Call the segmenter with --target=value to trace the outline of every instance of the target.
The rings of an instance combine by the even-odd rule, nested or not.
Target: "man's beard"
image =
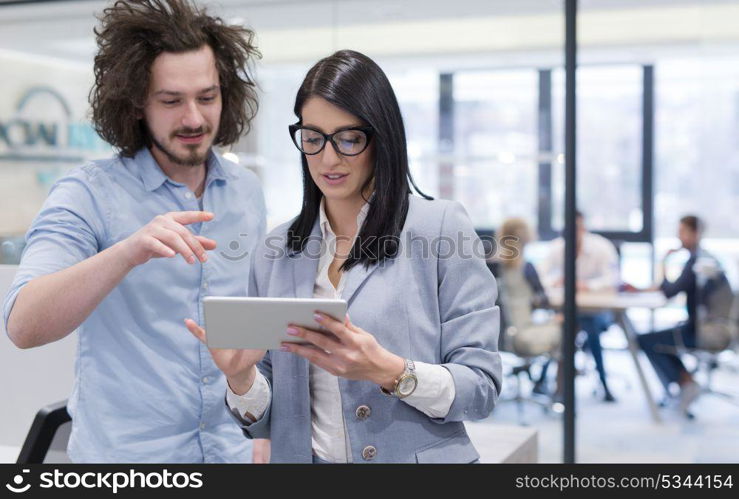
[[[189,154],[185,156],[178,155],[173,151],[169,149],[163,144],[149,131],[149,135],[153,145],[157,148],[173,163],[181,166],[196,167],[206,163],[207,155],[210,150],[210,146],[206,149],[204,154],[198,154],[198,148],[203,144],[184,145],[189,150]],[[197,129],[179,129],[174,132],[170,136],[172,140],[176,140],[176,136],[182,134],[194,135],[199,134],[205,135],[211,132],[209,127],[201,127]]]

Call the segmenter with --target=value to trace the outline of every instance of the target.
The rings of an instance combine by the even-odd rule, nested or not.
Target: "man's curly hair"
[[[253,44],[254,32],[244,27],[226,24],[218,17],[213,17],[187,0],[118,0],[99,17],[101,25],[94,30],[99,50],[94,61],[95,80],[89,98],[92,109],[92,122],[98,134],[125,156],[132,156],[140,149],[150,144],[149,135],[141,117],[147,98],[151,66],[156,57],[163,52],[180,53],[199,49],[206,45],[210,46],[215,56],[222,94],[222,111],[218,132],[213,145],[227,145],[235,143],[248,129],[258,107],[255,82],[248,72],[253,61],[262,56]]]

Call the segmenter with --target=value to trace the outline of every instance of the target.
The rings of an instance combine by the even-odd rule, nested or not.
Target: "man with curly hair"
[[[76,462],[249,462],[251,448],[226,410],[224,400],[226,382],[206,348],[188,333],[182,321],[187,317],[202,318],[202,300],[205,295],[244,295],[250,250],[265,230],[265,210],[262,190],[254,174],[215,155],[213,146],[234,144],[247,129],[256,111],[256,89],[250,73],[250,62],[258,56],[250,29],[228,25],[185,0],[120,0],[103,12],[95,32],[99,49],[94,62],[95,83],[90,94],[93,122],[98,133],[119,151],[113,158],[92,162],[72,171],[55,184],[28,232],[22,262],[2,309],[10,340],[23,349],[57,341],[78,329],[78,349],[75,385],[67,407],[74,421],[67,454]]]

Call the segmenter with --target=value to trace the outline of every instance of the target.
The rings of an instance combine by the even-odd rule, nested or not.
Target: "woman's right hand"
[[[213,349],[209,348],[212,358],[220,370],[226,375],[228,383],[232,391],[238,395],[242,395],[249,391],[254,381],[256,374],[256,364],[265,356],[266,350],[240,349]],[[207,347],[206,335],[206,331],[191,319],[185,319],[185,324],[189,331]]]

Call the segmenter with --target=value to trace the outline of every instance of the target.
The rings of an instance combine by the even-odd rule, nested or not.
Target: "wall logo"
[[[6,488],[10,491],[14,493],[23,493],[27,491],[31,488],[31,483],[24,484],[24,477],[21,473],[14,476],[12,483],[6,484]],[[28,469],[23,469],[22,473],[28,473],[31,471]]]
[[[79,162],[84,152],[104,150],[108,147],[98,136],[89,123],[82,121],[74,121],[69,104],[59,92],[49,87],[41,86],[31,88],[21,96],[12,117],[8,119],[0,119],[0,159],[11,159],[15,161],[32,161],[36,162],[46,160]]]

